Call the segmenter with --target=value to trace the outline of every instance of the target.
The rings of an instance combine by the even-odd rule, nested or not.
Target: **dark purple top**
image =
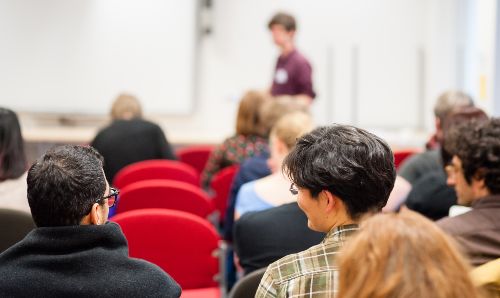
[[[278,59],[275,70],[271,92],[272,96],[283,95],[293,95],[306,94],[312,98],[316,95],[312,87],[312,69],[310,64],[305,57],[296,50],[294,50],[286,56],[281,55]]]

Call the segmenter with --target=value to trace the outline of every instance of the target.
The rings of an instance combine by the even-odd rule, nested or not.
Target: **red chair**
[[[191,166],[197,170],[199,174],[201,174],[208,160],[210,154],[216,146],[208,145],[203,146],[191,146],[179,149],[175,152],[180,161],[185,163]]]
[[[216,280],[223,275],[219,275],[224,265],[217,256],[222,256],[224,245],[213,226],[205,220],[194,215],[182,211],[159,209],[142,209],[119,214],[112,220],[120,225],[129,243],[129,256],[147,260],[159,266],[174,278],[186,292],[186,297],[220,297],[221,291]],[[196,289],[190,296],[188,289]],[[200,295],[192,295],[197,293]]]
[[[127,166],[118,172],[113,181],[113,185],[119,188],[123,188],[127,185],[137,181],[156,179],[167,179],[180,181],[192,184],[192,185],[199,186],[199,175],[193,167],[178,161],[164,160],[148,160],[146,161],[137,162]]]
[[[218,172],[213,178],[210,185],[211,189],[214,191],[214,195],[212,197],[215,207],[219,214],[219,223],[222,223],[225,215],[229,196],[230,189],[235,176],[239,169],[239,165],[232,165],[234,166],[227,167]]]
[[[397,170],[401,164],[403,161],[414,154],[421,152],[419,151],[421,150],[413,149],[409,149],[407,150],[402,150],[394,151],[395,166]]]
[[[133,183],[121,189],[119,200],[117,205],[116,214],[118,214],[133,210],[151,208],[158,208],[184,211],[205,218],[214,212],[214,206],[212,201],[205,192],[203,192],[200,188],[184,182],[169,180],[146,180]]]

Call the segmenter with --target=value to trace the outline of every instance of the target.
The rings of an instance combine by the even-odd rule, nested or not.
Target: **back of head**
[[[104,196],[106,189],[106,181],[102,167],[102,157],[93,147],[66,145],[48,151],[29,168],[27,180],[28,188],[28,199],[34,221],[38,227],[79,225],[83,216],[89,213],[92,205]]]
[[[142,109],[139,100],[134,96],[126,93],[122,93],[117,97],[113,103],[111,111],[111,116],[113,120],[124,119],[122,120],[127,120],[135,118],[142,118]]]
[[[275,25],[279,25],[283,26],[285,30],[289,32],[292,31],[296,31],[297,26],[295,18],[291,15],[287,13],[281,12],[279,12],[274,15],[271,19],[268,24],[268,28],[270,29]]]
[[[26,159],[24,149],[24,145],[19,122],[17,116],[13,111],[4,108],[0,108],[0,181],[19,178],[26,170]]]
[[[362,129],[346,125],[334,125],[318,128],[300,138],[294,148],[285,159],[283,166],[285,172],[298,187],[308,189],[313,197],[317,197],[321,191],[326,190],[340,198],[345,204],[347,213],[352,219],[356,219],[366,213],[380,210],[386,203],[395,181],[396,174],[392,150],[384,140]]]
[[[298,138],[312,130],[314,125],[311,116],[307,113],[298,111],[296,112],[289,113],[280,118],[277,122],[273,127],[271,131],[271,136],[276,138],[284,143],[288,150],[292,150],[296,143]]]
[[[262,135],[262,127],[260,113],[259,114],[260,106],[268,99],[265,93],[257,91],[252,90],[247,92],[243,97],[240,102],[236,122],[236,134],[247,136],[252,135]]]
[[[468,274],[469,268],[451,240],[432,222],[420,215],[411,211],[403,211],[399,214],[391,213],[377,214],[362,222],[359,230],[342,249],[338,259],[338,264],[340,268],[338,297],[349,298],[388,297],[413,297],[418,298],[437,297],[442,298],[465,297],[473,298],[478,296]]]
[[[264,102],[260,110],[261,120],[263,132],[264,136],[268,136],[272,128],[280,118],[289,113],[300,111],[300,112],[309,113],[309,107],[302,101],[297,100],[292,96],[279,96],[275,98]]]
[[[445,150],[452,156],[456,155],[461,161],[464,176],[468,183],[472,183],[473,178],[480,180],[484,178],[484,183],[486,187],[491,194],[500,194],[500,118],[493,118],[486,120],[472,120],[455,126],[447,135],[445,141]]]
[[[443,93],[439,96],[435,104],[434,109],[434,113],[436,118],[443,121],[448,114],[453,110],[458,107],[470,106],[474,106],[472,98],[467,94],[461,91],[455,90],[451,90]]]

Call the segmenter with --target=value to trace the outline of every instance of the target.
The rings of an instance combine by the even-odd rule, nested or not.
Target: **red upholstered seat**
[[[182,293],[181,298],[216,298],[221,297],[221,292],[219,288],[218,288],[210,287],[212,288],[191,289],[183,289]]]
[[[213,150],[215,146],[209,145],[203,146],[191,146],[182,148],[177,150],[176,154],[180,161],[185,163],[191,166],[198,171],[199,174],[201,174],[208,160],[210,154]]]
[[[218,284],[215,279],[219,272],[219,264],[217,253],[220,243],[220,238],[213,226],[207,221],[195,215],[180,211],[161,209],[141,209],[116,215],[112,220],[120,225],[129,243],[129,253],[131,257],[144,259],[158,265],[175,279],[183,289],[217,288]]]
[[[226,211],[229,195],[230,189],[235,176],[239,168],[239,165],[232,165],[234,166],[227,167],[218,172],[213,178],[210,185],[211,188],[214,192],[213,199],[215,207],[219,214],[220,222],[222,222],[224,218]]]
[[[121,192],[117,206],[116,215],[127,211],[148,208],[157,208],[177,210],[183,211],[197,215],[205,219],[214,212],[214,207],[213,202],[204,191],[194,185],[178,181],[168,180],[145,180],[130,184],[120,190]]]
[[[113,181],[113,185],[119,188],[122,188],[131,183],[144,180],[159,179],[166,179],[182,181],[199,187],[199,174],[195,169],[188,165],[178,161],[164,160],[146,160],[128,165],[118,172]]]

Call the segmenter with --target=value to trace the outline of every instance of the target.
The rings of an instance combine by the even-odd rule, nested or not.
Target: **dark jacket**
[[[490,261],[500,258],[500,195],[493,195],[475,201],[472,205],[473,210],[455,217],[449,217],[441,219],[437,223],[442,229],[456,240],[463,252],[468,255],[473,266],[478,266]]]
[[[176,157],[161,128],[156,124],[140,119],[133,119],[131,120],[115,120],[110,125],[99,132],[91,144],[104,158],[104,171],[108,180],[112,182],[117,172],[127,165],[136,162],[153,159],[171,159],[175,161]]]
[[[239,262],[247,274],[260,268],[266,267],[273,262],[287,255],[299,252],[318,244],[324,239],[325,234],[313,231],[308,228],[307,219],[306,215],[300,209],[296,202],[287,204],[261,211],[245,213],[235,224],[234,229],[234,249],[239,258]]]
[[[0,297],[114,297],[179,297],[181,293],[179,285],[167,274],[157,266],[143,260],[129,258],[127,242],[119,226],[114,223],[98,226],[93,225],[83,226],[45,227],[34,229],[20,242],[0,254]]]

